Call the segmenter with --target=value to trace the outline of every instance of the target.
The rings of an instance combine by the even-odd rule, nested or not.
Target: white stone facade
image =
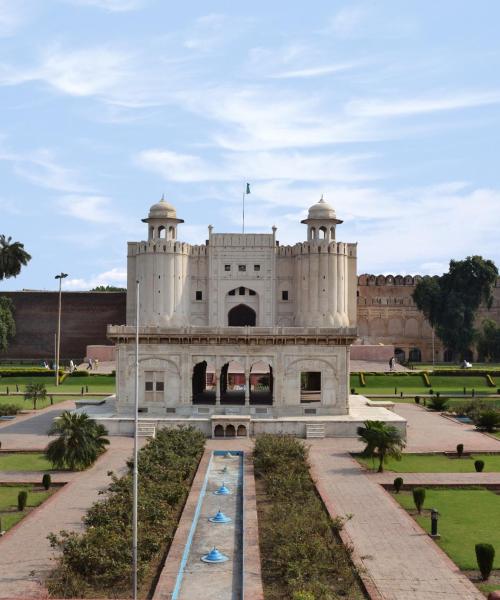
[[[202,429],[210,429],[209,420],[217,415],[247,415],[264,423],[263,419],[319,417],[347,414],[349,390],[349,349],[356,336],[356,244],[336,242],[336,226],[340,223],[330,205],[322,199],[309,209],[304,241],[291,246],[281,246],[277,240],[277,228],[268,234],[215,233],[210,225],[205,245],[191,245],[177,240],[177,228],[181,221],[172,206],[163,200],[152,207],[147,219],[148,241],[128,243],[127,325],[109,327],[107,335],[117,343],[117,402],[119,414],[126,416],[132,413],[135,396],[136,281],[140,290],[139,317],[139,402],[141,411],[150,418],[205,420]]]

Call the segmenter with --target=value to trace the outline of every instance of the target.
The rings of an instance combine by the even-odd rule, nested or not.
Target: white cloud
[[[144,6],[144,0],[65,0],[74,5],[88,6],[98,8],[110,12],[126,12],[136,10]]]
[[[164,149],[152,149],[141,152],[136,158],[136,162],[142,167],[159,174],[168,181],[187,182],[215,181],[272,180],[337,181],[352,182],[378,178],[365,167],[361,169],[360,162],[368,156],[343,156],[330,153],[318,154],[310,154],[299,152],[274,152],[232,153],[224,154],[220,159],[210,162],[193,155],[182,154]]]
[[[57,200],[57,205],[61,213],[62,213],[81,220],[99,224],[118,223],[120,220],[113,208],[111,199],[105,196],[79,195],[69,195]]]
[[[125,268],[116,268],[116,267],[87,279],[83,278],[69,278],[64,283],[64,289],[69,290],[89,290],[99,286],[111,285],[117,287],[126,287],[127,283],[127,272]]]
[[[0,0],[0,37],[7,37],[13,35],[24,22],[27,17],[24,0]]]
[[[494,89],[493,91],[476,93],[470,92],[457,92],[456,94],[431,97],[394,100],[390,99],[384,100],[375,99],[353,100],[348,103],[346,109],[348,114],[358,117],[396,117],[443,111],[477,107],[492,104],[500,104],[500,91]]]
[[[361,63],[350,62],[348,63],[343,63],[305,68],[286,71],[269,76],[274,79],[282,79],[305,78],[318,77],[333,74],[350,70],[359,65]]]
[[[370,13],[367,8],[359,5],[355,6],[351,5],[340,10],[332,19],[330,29],[340,37],[350,37],[359,33],[361,28],[364,28]]]

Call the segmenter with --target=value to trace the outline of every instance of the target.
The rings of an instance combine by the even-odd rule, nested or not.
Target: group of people
[[[97,370],[99,363],[98,359],[87,358],[87,370]],[[51,361],[43,360],[41,363],[42,368],[49,370],[54,370],[55,372],[56,366],[56,361]],[[69,362],[69,373],[73,373],[77,370],[77,366],[72,358]]]

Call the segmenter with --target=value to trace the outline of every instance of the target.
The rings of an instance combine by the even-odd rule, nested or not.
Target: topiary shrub
[[[298,591],[293,594],[293,600],[315,600],[315,597],[313,593],[308,591]]]
[[[415,396],[415,398],[414,399],[416,404],[420,404],[420,396]]]
[[[393,485],[396,493],[399,493],[403,485],[403,479],[402,477],[398,477],[394,479]]]
[[[464,449],[464,445],[461,443],[459,444],[457,444],[456,449],[458,457],[459,458],[461,458],[463,454]]]
[[[448,403],[448,399],[444,397],[437,396],[433,396],[430,400],[428,404],[428,405],[432,410],[437,411],[444,411],[447,407]]]
[[[426,490],[423,488],[414,488],[413,491],[413,499],[418,512],[420,515],[424,503],[426,494]]]
[[[476,472],[482,472],[484,468],[485,464],[486,463],[482,460],[476,460],[474,463],[474,465]]]
[[[45,473],[42,478],[42,486],[46,489],[44,490],[49,490],[51,483],[51,476],[49,473]]]
[[[494,559],[495,555],[495,551],[494,547],[490,544],[486,543],[480,543],[475,545],[475,549],[478,566],[482,576],[483,581],[488,579],[493,567]]]
[[[17,502],[19,511],[23,511],[25,509],[27,502],[28,494],[27,492],[23,490],[18,493],[18,497]]]

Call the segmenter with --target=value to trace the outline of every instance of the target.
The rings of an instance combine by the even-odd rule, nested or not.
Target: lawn
[[[33,402],[31,401],[25,400],[23,396],[19,395],[14,396],[10,395],[11,396],[0,395],[0,404],[13,404],[19,407],[20,410],[33,410]],[[53,405],[68,400],[73,400],[77,399],[73,396],[53,396]],[[46,407],[50,405],[50,393],[44,401],[37,400],[37,409],[41,409]]]
[[[481,376],[449,376],[429,375],[431,386],[434,391],[438,390],[443,394],[462,393],[464,386],[469,393],[473,388],[477,391],[494,393],[497,389],[488,386],[486,378]]]
[[[465,371],[460,365],[456,364],[447,363],[437,364],[433,365],[428,363],[413,363],[414,368],[420,370],[432,371],[439,370],[450,370]],[[488,371],[500,371],[500,363],[473,363],[473,369],[478,369]]]
[[[0,455],[0,472],[13,471],[37,471],[44,472],[52,469],[52,464],[45,457],[43,453],[14,452],[10,453],[2,452]]]
[[[500,454],[477,454],[460,458],[449,458],[444,454],[403,454],[401,461],[390,458],[384,466],[384,470],[400,473],[460,473],[475,472],[474,461],[480,459],[485,462],[484,472],[500,472]],[[378,468],[378,463],[369,458],[364,458],[358,455],[355,455],[356,460],[368,468]]]
[[[75,377],[69,376],[61,383],[59,387],[55,386],[55,382],[54,377],[44,375],[37,377],[8,377],[0,378],[0,393],[5,393],[8,387],[9,392],[16,392],[16,383],[19,387],[19,391],[23,391],[25,386],[30,382],[44,383],[49,394],[55,392],[76,394],[81,392],[82,387],[86,388],[88,385],[88,393],[107,393],[112,394],[115,390],[115,376],[98,375],[80,376]]]
[[[442,536],[437,542],[455,563],[463,570],[476,570],[475,543],[491,543],[496,549],[494,568],[500,569],[500,527],[493,525],[500,522],[500,496],[489,490],[479,488],[477,489],[427,489],[424,507],[428,507],[420,517],[416,513],[411,492],[402,492],[393,496],[405,509],[409,511],[422,528],[430,533],[430,507],[435,508],[440,512],[439,523],[439,532]]]
[[[46,500],[57,488],[52,488],[48,491],[31,485],[5,485],[0,485],[0,515],[2,522],[2,528],[5,532],[13,526],[23,518],[34,508],[38,506]],[[22,512],[18,511],[17,506],[17,501],[18,493],[23,490],[28,492],[27,508]]]

